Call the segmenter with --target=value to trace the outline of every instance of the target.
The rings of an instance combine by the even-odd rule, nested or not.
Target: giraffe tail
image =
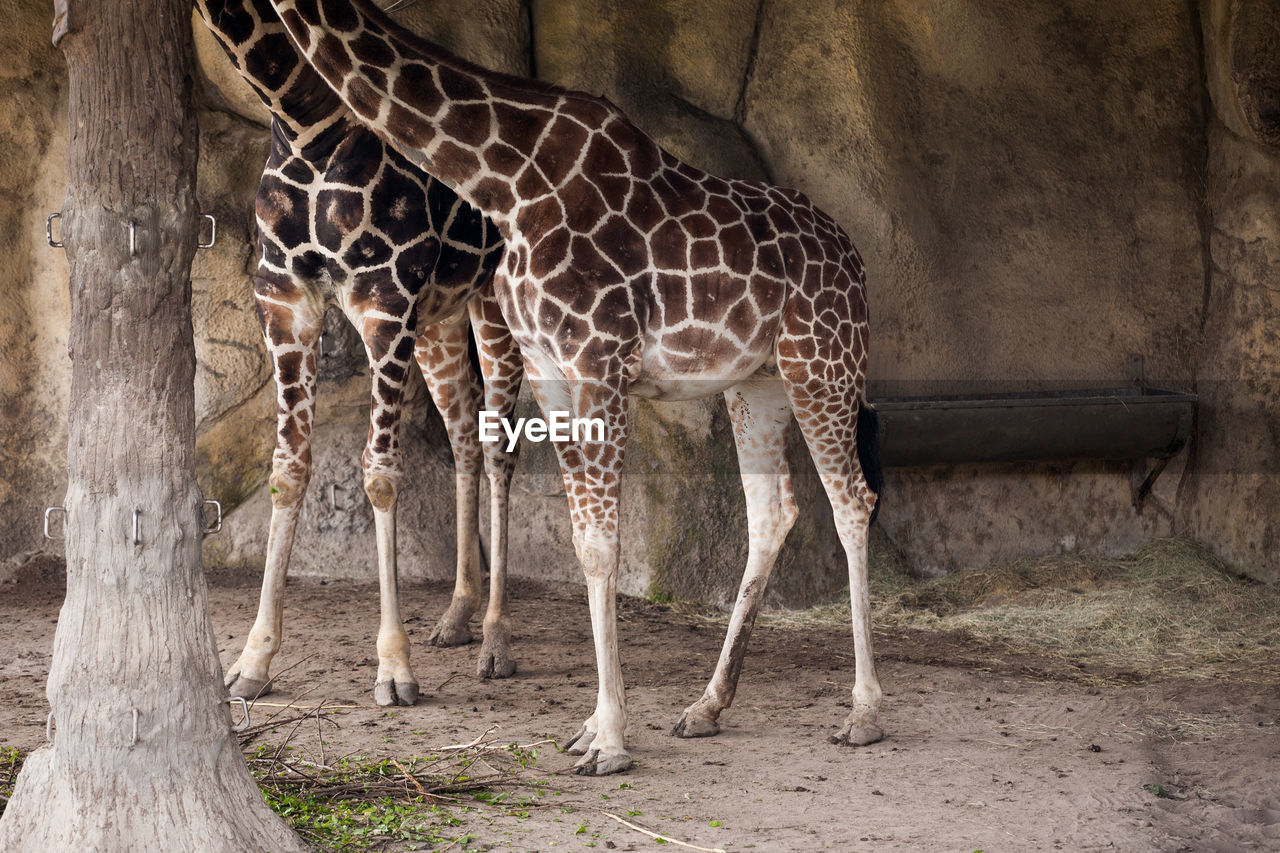
[[[469,323],[467,339],[468,345],[468,359],[480,384],[481,389],[483,394],[484,384],[484,376],[479,352],[479,348],[474,325]]]
[[[871,514],[871,522],[874,522],[881,506],[884,489],[884,480],[881,462],[881,430],[878,413],[865,399],[860,402],[857,418],[856,437],[856,449],[858,461],[868,488],[877,498]]]

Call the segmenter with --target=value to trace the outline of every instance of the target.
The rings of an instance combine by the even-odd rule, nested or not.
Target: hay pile
[[[1280,585],[1266,585],[1244,578],[1197,543],[1183,539],[1166,539],[1151,544],[1130,555],[1118,558],[1084,554],[1049,555],[923,581],[911,577],[898,566],[872,575],[873,619],[877,629],[954,633],[1009,652],[1060,658],[1091,671],[1110,671],[1130,677],[1232,678],[1239,681],[1280,682]],[[848,605],[835,605],[812,610],[764,614],[761,622],[780,626],[848,621]]]

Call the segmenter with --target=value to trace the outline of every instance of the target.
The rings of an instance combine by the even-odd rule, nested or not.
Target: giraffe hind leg
[[[877,496],[869,487],[856,452],[861,395],[857,385],[807,381],[808,377],[797,377],[798,381],[787,381],[787,390],[795,414],[832,507],[836,527],[848,564],[855,656],[855,682],[853,688],[853,708],[843,726],[830,740],[841,745],[866,745],[880,740],[884,733],[877,720],[882,695],[873,660],[870,611],[867,548],[869,524]]]
[[[423,329],[415,346],[415,356],[432,398],[445,424],[454,460],[457,558],[455,586],[450,604],[438,621],[429,638],[431,645],[446,647],[469,644],[473,638],[469,628],[470,619],[479,607],[481,598],[482,565],[478,536],[478,496],[479,474],[482,461],[476,417],[480,392],[479,383],[468,357],[468,326],[465,314]]]
[[[482,445],[490,492],[490,592],[484,620],[483,639],[477,663],[477,675],[482,678],[506,678],[516,672],[516,662],[512,653],[506,582],[507,566],[507,528],[510,485],[516,461],[516,450],[507,451],[505,440]],[[507,328],[491,289],[487,289],[471,301],[470,311],[484,382],[484,408],[506,418],[513,414],[523,373],[520,352]]]
[[[786,536],[797,515],[785,455],[786,435],[792,412],[782,382],[775,378],[749,380],[726,390],[725,397],[732,422],[746,501],[750,552],[717,666],[702,696],[686,709],[671,733],[678,737],[698,737],[719,733],[718,718],[733,700],[753,625],[771,572]]]

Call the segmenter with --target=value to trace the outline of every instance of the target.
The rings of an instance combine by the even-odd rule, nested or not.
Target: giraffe
[[[607,100],[482,69],[400,28],[368,0],[272,0],[298,48],[363,122],[493,220],[509,246],[495,277],[495,292],[542,410],[604,420],[605,441],[567,441],[556,446],[570,508],[575,549],[585,575],[598,673],[597,707],[567,743],[583,775],[606,775],[632,766],[624,738],[627,717],[616,630],[619,476],[628,432],[628,395],[674,401],[723,392],[731,418],[747,502],[749,556],[720,658],[703,696],[687,708],[673,733],[682,737],[714,734],[719,716],[732,700],[749,635],[771,567],[797,513],[782,447],[792,414],[798,422],[830,501],[849,567],[855,659],[852,711],[832,741],[861,746],[884,736],[877,722],[881,693],[872,657],[866,551],[869,522],[878,497],[868,475],[876,415],[864,398],[868,335],[864,266],[852,242],[838,224],[795,190],[712,176],[669,155]]]
[[[366,347],[372,382],[370,428],[362,460],[364,487],[374,512],[380,589],[379,665],[373,696],[379,705],[413,705],[420,689],[409,664],[409,643],[400,618],[396,572],[395,503],[403,471],[399,441],[402,398],[412,359],[417,362],[446,426],[455,463],[458,563],[453,600],[430,637],[434,645],[470,643],[467,622],[480,604],[481,565],[477,536],[478,473],[483,455],[491,492],[491,591],[477,673],[482,677],[505,677],[514,672],[505,591],[506,502],[515,457],[500,446],[479,443],[476,417],[482,391],[468,354],[468,319],[476,335],[484,383],[484,406],[505,415],[512,412],[523,370],[488,283],[505,247],[498,232],[485,218],[362,126],[294,49],[273,7],[264,0],[195,0],[198,11],[230,59],[272,113],[271,147],[256,201],[259,234],[255,300],[277,387],[277,438],[270,479],[272,513],[262,591],[257,616],[241,655],[225,677],[232,696],[254,698],[268,688],[270,663],[282,640],[284,583],[301,504],[311,473],[311,442],[317,370],[316,349],[327,305],[336,303],[359,332]]]

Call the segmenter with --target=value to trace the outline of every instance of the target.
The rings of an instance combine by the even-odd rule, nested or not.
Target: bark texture
[[[0,825],[0,849],[8,851],[91,850],[302,850],[304,845],[268,809],[248,772],[231,731],[200,560],[202,497],[195,481],[194,349],[190,311],[190,268],[196,237],[195,175],[198,138],[191,101],[189,5],[179,0],[149,0],[120,4],[95,0],[56,2],[55,35],[69,66],[69,186],[63,210],[64,238],[70,268],[72,388],[70,397],[66,542],[67,596],[59,620],[47,693],[56,725],[53,744],[30,755]]]

